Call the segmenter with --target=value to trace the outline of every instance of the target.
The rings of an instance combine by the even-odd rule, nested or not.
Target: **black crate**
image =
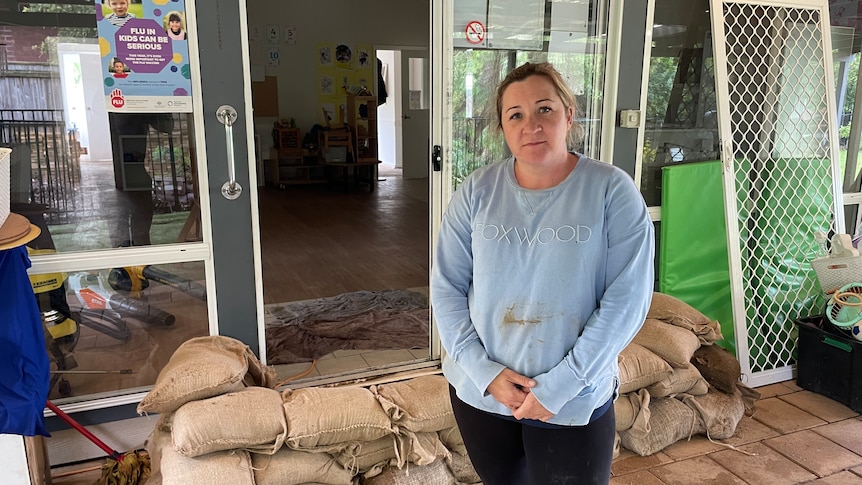
[[[846,405],[857,412],[862,412],[862,341],[858,341],[843,332],[819,315],[800,319],[796,321],[799,331],[798,341],[797,384],[803,388],[828,397]]]

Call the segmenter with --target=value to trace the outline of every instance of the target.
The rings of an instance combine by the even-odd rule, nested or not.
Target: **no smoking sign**
[[[485,26],[481,22],[477,21],[472,21],[467,24],[465,31],[465,36],[467,41],[472,44],[478,44],[482,43],[485,39],[486,33]]]

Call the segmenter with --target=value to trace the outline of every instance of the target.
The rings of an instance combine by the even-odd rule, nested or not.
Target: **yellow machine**
[[[67,277],[66,273],[52,273],[30,276],[31,285],[35,293],[44,324],[53,339],[58,340],[77,341],[78,325],[76,321],[71,318],[71,313],[65,299],[66,295],[64,283]],[[28,253],[32,255],[54,253],[54,250],[35,250],[28,247]]]

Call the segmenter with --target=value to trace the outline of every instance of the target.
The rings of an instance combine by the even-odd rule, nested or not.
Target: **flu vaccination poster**
[[[191,112],[192,108],[187,23],[184,0],[96,0],[95,7],[107,110],[111,112]]]

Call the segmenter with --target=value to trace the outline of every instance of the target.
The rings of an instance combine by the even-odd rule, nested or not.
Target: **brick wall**
[[[17,26],[0,26],[0,44],[5,44],[8,62],[48,62],[48,55],[41,52],[41,44],[46,37],[57,35],[59,29],[55,27]]]

